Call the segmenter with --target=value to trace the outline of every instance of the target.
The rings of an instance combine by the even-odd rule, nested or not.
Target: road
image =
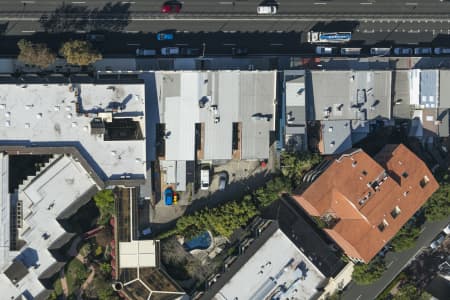
[[[450,3],[437,0],[399,0],[395,1],[389,0],[279,0],[278,14],[305,14],[330,13],[335,14],[346,13],[380,14],[419,14],[424,13],[439,14],[450,11]],[[158,13],[164,0],[142,0],[120,1],[79,0],[73,1],[29,0],[16,1],[10,0],[1,0],[2,14],[21,13],[24,11],[29,12],[48,12],[53,11],[65,3],[67,6],[76,7],[85,7],[91,9],[102,9],[108,3],[118,4],[119,6],[126,7],[133,13],[147,14],[148,13]],[[181,14],[199,13],[206,14],[219,14],[223,13],[240,14],[256,14],[256,8],[262,0],[184,0]]]
[[[442,229],[446,225],[450,222],[450,217],[446,220],[438,222],[426,222],[424,230],[418,239],[414,248],[398,253],[388,253],[386,256],[385,261],[388,268],[384,273],[381,279],[371,285],[365,286],[359,286],[352,282],[347,288],[343,294],[343,299],[354,300],[373,299],[384,290],[387,286],[415,256],[423,247],[427,247],[436,236]]]

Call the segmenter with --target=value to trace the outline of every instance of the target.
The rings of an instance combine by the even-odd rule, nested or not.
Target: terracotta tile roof
[[[304,193],[294,197],[298,204],[311,215],[320,217],[330,225],[325,230],[345,252],[348,256],[369,262],[427,200],[439,186],[424,162],[406,147],[401,145],[386,145],[373,159],[360,149],[343,155],[334,161],[320,177],[312,183]]]

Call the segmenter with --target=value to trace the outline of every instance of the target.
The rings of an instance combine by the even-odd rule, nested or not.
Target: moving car
[[[395,48],[394,50],[394,54],[397,55],[412,55],[413,53],[413,52],[412,48]]]
[[[430,244],[430,248],[433,249],[437,249],[443,242],[445,238],[445,234],[444,233],[440,233],[436,239]]]
[[[181,50],[177,47],[163,47],[165,48],[161,48],[161,55],[168,56],[175,55],[179,55],[180,51]]]
[[[414,54],[417,55],[431,55],[432,53],[432,48],[418,47],[420,48],[415,48],[414,50]]]
[[[175,39],[174,38],[174,35],[171,33],[165,33],[161,32],[157,34],[156,37],[158,41],[171,40]]]
[[[150,49],[143,49],[139,48],[137,49],[136,50],[136,55],[139,56],[155,56],[156,54],[156,50]]]
[[[206,165],[201,167],[200,176],[200,189],[203,190],[207,190],[209,189],[210,181],[210,167]]]
[[[224,190],[228,182],[228,173],[224,171],[219,173],[219,180],[218,189],[220,190]]]
[[[277,13],[277,6],[275,5],[261,5],[257,7],[257,14],[272,14],[272,15]]]
[[[172,188],[168,187],[168,189],[167,187],[164,193],[165,205],[169,205],[167,206],[173,205],[173,192]]]
[[[164,13],[179,13],[181,9],[182,5],[181,3],[172,1],[167,1],[169,2],[165,2],[161,8],[161,12]]]

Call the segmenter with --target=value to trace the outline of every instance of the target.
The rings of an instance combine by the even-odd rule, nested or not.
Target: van
[[[136,55],[139,56],[155,56],[156,54],[156,50],[150,49],[142,49],[138,48],[137,50],[136,48]]]
[[[273,5],[261,5],[257,7],[257,14],[272,15],[277,13],[277,6]]]
[[[209,189],[210,181],[210,167],[205,165],[201,167],[200,176],[200,189],[203,190],[207,190]]]
[[[161,48],[161,54],[165,56],[178,55],[179,55],[180,51],[181,50],[177,47],[163,47],[165,48]]]
[[[336,53],[337,49],[338,48],[332,47],[324,47],[318,46],[320,47],[316,47],[316,54],[323,55],[332,55]]]
[[[390,55],[391,48],[371,48],[370,50],[370,54],[374,56],[385,56]]]

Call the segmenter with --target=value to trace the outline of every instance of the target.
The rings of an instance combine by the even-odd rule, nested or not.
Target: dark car
[[[228,183],[228,173],[224,171],[219,173],[219,180],[218,189],[223,191]]]
[[[164,13],[179,13],[181,9],[182,5],[181,3],[177,2],[165,2],[161,8],[161,12]]]
[[[247,55],[248,53],[248,48],[232,48],[232,55],[234,56],[238,56]]]
[[[200,54],[200,49],[194,48],[181,48],[180,50],[180,54],[186,56],[199,56]]]

